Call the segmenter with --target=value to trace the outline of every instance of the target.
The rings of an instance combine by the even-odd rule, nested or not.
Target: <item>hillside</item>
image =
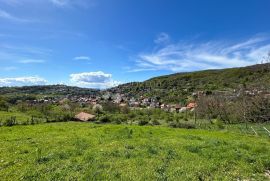
[[[179,73],[170,75],[162,76],[150,79],[144,82],[135,82],[121,85],[115,88],[110,89],[112,92],[116,92],[128,94],[131,96],[146,96],[150,97],[154,96],[159,97],[166,102],[174,102],[177,100],[185,99],[189,96],[196,91],[217,91],[215,90],[223,91],[221,90],[231,91],[235,89],[238,90],[243,88],[247,89],[251,89],[255,88],[260,89],[265,89],[269,90],[270,84],[270,64],[260,64],[246,67],[225,69],[215,70],[207,70],[194,72],[184,73]]]
[[[261,90],[270,89],[270,64],[260,64],[246,67],[225,69],[197,71],[198,72],[179,73],[163,76],[153,78],[143,82],[134,82],[123,84],[105,91],[100,91],[96,89],[81,88],[62,85],[31,86],[19,87],[0,87],[0,95],[42,95],[48,95],[52,96],[59,95],[99,95],[105,92],[119,93],[124,94],[130,97],[140,97],[138,96],[155,97],[160,98],[162,102],[173,103],[179,103],[179,101],[184,100],[191,96],[193,92],[200,91],[210,92],[217,91],[230,91],[243,89],[253,89],[255,88]]]
[[[19,95],[23,94],[36,95],[86,95],[97,94],[99,91],[95,89],[91,89],[75,87],[63,85],[47,85],[45,86],[34,86],[14,87],[0,87],[0,95]]]

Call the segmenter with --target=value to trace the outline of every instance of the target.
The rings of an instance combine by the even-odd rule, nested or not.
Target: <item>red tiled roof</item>
[[[191,109],[197,107],[197,104],[195,103],[189,103],[187,106],[187,108]]]
[[[95,117],[95,115],[90,114],[83,112],[80,113],[75,116],[75,119],[82,121],[86,121],[93,120]]]

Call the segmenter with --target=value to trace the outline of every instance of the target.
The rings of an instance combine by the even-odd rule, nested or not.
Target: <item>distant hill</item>
[[[193,92],[200,91],[230,91],[244,89],[252,89],[256,88],[261,90],[265,89],[270,90],[270,63],[266,64],[260,64],[246,67],[215,70],[208,70],[184,73],[179,73],[163,76],[153,78],[143,82],[134,82],[123,84],[105,91],[100,91],[96,89],[81,88],[62,85],[33,86],[17,87],[0,87],[0,95],[23,95],[21,94],[37,95],[99,95],[107,91],[114,93],[119,93],[124,94],[130,97],[137,97],[141,96],[150,97],[155,97],[160,98],[163,102],[172,103],[179,103],[179,101],[187,99]]]
[[[222,90],[231,91],[235,89],[238,90],[243,88],[250,89],[256,88],[259,89],[270,89],[270,63],[267,64],[259,64],[251,66],[238,68],[234,68],[215,70],[207,70],[194,72],[182,73],[178,73],[170,75],[162,76],[153,78],[143,82],[136,82],[124,84],[117,87],[111,89],[112,92],[125,93],[135,97],[140,96],[155,96],[160,98],[166,102],[179,102],[179,100],[184,99],[191,95],[194,91],[211,91]]]
[[[0,87],[0,95],[16,95],[20,94],[39,95],[52,95],[50,96],[57,95],[90,95],[99,93],[99,90],[94,89],[82,88],[69,86],[63,85],[47,85],[43,86],[34,86],[14,87]]]

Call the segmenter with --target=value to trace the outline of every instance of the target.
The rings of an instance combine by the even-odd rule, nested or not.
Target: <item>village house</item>
[[[83,112],[80,113],[76,115],[75,114],[75,118],[74,116],[75,120],[81,121],[85,122],[92,121],[95,119],[95,115],[90,114]]]
[[[197,104],[194,102],[192,102],[187,105],[187,109],[191,110],[195,108],[196,106],[197,108]]]

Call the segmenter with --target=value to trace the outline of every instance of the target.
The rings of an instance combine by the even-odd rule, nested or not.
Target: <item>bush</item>
[[[160,125],[161,123],[157,120],[155,119],[151,121],[151,124],[154,125]]]
[[[103,106],[102,106],[98,104],[96,105],[94,105],[92,109],[93,109],[94,113],[98,114],[102,114],[103,112]]]
[[[149,122],[146,120],[140,120],[138,123],[138,125],[143,126],[148,124]]]
[[[8,113],[9,107],[8,103],[4,100],[3,101],[0,97],[0,111],[7,111]]]
[[[114,115],[113,118],[113,122],[117,124],[126,123],[127,121],[127,117],[123,115],[119,114],[118,115]]]
[[[220,129],[224,129],[225,127],[223,123],[220,119],[216,119],[211,122],[218,127]]]
[[[173,128],[178,128],[191,129],[195,129],[196,128],[195,125],[189,123],[185,123],[177,122],[179,123],[175,122],[172,122],[168,125]]]
[[[97,120],[102,123],[109,123],[113,121],[112,119],[113,118],[107,115],[102,115],[104,116],[100,116]]]
[[[16,117],[9,117],[11,118],[7,119],[6,120],[4,123],[5,126],[12,126],[16,125]]]
[[[112,113],[120,112],[120,107],[118,105],[111,102],[106,102],[108,103],[102,104],[103,110],[107,112]]]

